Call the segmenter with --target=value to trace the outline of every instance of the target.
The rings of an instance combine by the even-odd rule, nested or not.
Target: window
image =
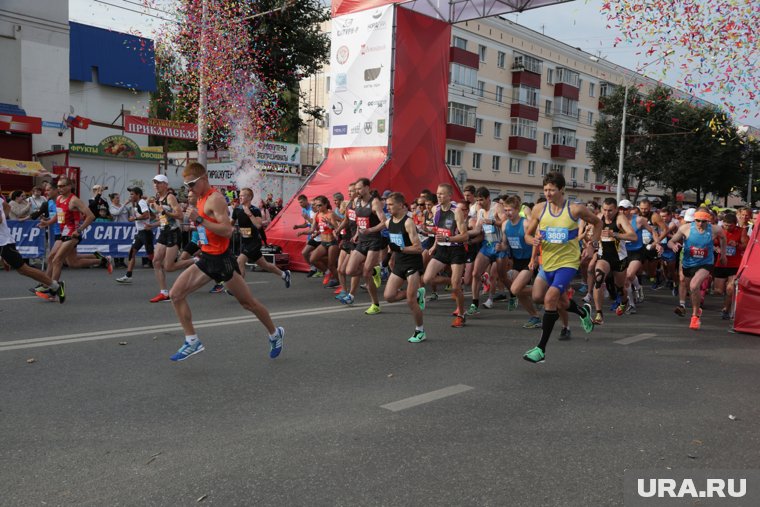
[[[537,123],[538,122],[521,118],[511,118],[511,123],[510,136],[517,136],[535,140],[537,135]]]
[[[485,63],[486,59],[486,53],[487,49],[486,46],[482,45],[478,45],[478,50],[479,58],[480,62],[481,62]]]
[[[555,97],[556,103],[556,112],[561,115],[577,119],[579,114],[578,107],[578,101],[573,100],[566,97]]]
[[[594,97],[595,95],[595,83],[590,82],[589,85],[589,97]]]
[[[492,160],[492,170],[495,171],[499,171],[500,169],[500,156],[493,155]]]
[[[550,148],[551,144],[551,134],[547,132],[546,131],[543,135],[543,146],[546,148]]]
[[[482,135],[482,131],[483,121],[481,118],[476,118],[475,123],[476,134],[478,135]]]
[[[547,84],[554,84],[554,70],[552,69],[547,69]]]
[[[543,161],[541,168],[541,176],[545,176],[547,174],[548,170],[548,163],[544,162]]]
[[[550,100],[546,100],[545,103],[545,115],[550,116],[551,116],[553,112],[552,109],[552,101]]]
[[[534,196],[534,192],[526,192],[528,191],[524,192],[524,197],[523,202],[529,203],[527,202],[533,202]]]
[[[577,180],[577,167],[571,167],[571,170],[570,179],[574,181]]]
[[[500,103],[503,102],[503,96],[504,88],[501,86],[496,86],[496,93],[495,98],[496,96],[496,101]]]
[[[475,119],[476,109],[475,107],[453,102],[449,102],[448,119],[448,123],[473,128],[475,128]]]
[[[328,92],[330,91],[330,82],[331,84],[330,76],[326,76],[325,87],[325,91]]]
[[[577,203],[582,201],[579,201],[577,196],[573,195],[569,195],[568,198],[568,200],[572,203]]]
[[[589,182],[590,174],[590,170],[589,168],[585,168],[584,171],[584,182],[587,183]]]
[[[513,86],[512,98],[513,102],[515,102],[532,106],[537,107],[538,100],[539,94],[539,90],[535,88],[530,87],[523,85]]]
[[[563,175],[564,176],[565,165],[563,164],[553,163],[551,166],[551,170],[552,172],[556,172]]]
[[[552,145],[561,145],[566,146],[575,147],[576,144],[575,131],[559,127],[560,128],[553,128],[552,131],[553,136],[552,141]]]
[[[526,70],[537,74],[541,74],[542,70],[542,61],[538,59],[525,55],[516,54],[514,58],[513,63],[512,69],[517,71]]]
[[[586,143],[586,147],[585,151],[586,155],[591,155],[591,153],[593,149],[593,141],[587,141]]]
[[[472,166],[474,170],[480,170],[481,168],[481,154],[479,153],[473,153]]]
[[[453,46],[464,50],[467,50],[467,40],[463,38],[457,36],[453,36]]]
[[[503,51],[498,51],[497,56],[497,65],[500,69],[505,67],[505,59],[506,55]]]
[[[450,80],[451,84],[463,86],[473,89],[477,86],[477,70],[466,66],[455,63],[452,62],[450,70],[451,71]]]
[[[450,166],[454,166],[456,167],[461,166],[462,150],[448,149],[447,152],[446,163]]]
[[[600,184],[604,183],[604,178],[602,173],[597,171],[595,171],[595,183]]]
[[[600,89],[599,96],[602,97],[606,97],[611,94],[613,85],[609,83],[605,82],[601,82],[600,85]]]
[[[498,122],[494,122],[494,138],[497,139],[501,139],[501,131],[502,123]]]
[[[592,125],[594,124],[593,113],[594,112],[590,111],[587,114],[587,121],[588,125]]]
[[[485,82],[481,81],[477,81],[477,95],[481,97],[484,97],[485,86]]]
[[[582,78],[579,78],[578,82],[579,94],[582,88],[583,81]]]
[[[536,162],[534,161],[529,161],[528,164],[528,176],[535,176],[535,170]]]
[[[509,171],[512,174],[518,174],[520,173],[521,159],[514,158],[510,158],[510,162]]]
[[[560,83],[564,83],[578,88],[580,87],[580,78],[579,73],[570,69],[562,67],[558,67],[556,70],[556,82]]]

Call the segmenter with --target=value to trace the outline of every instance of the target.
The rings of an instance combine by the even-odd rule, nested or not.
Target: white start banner
[[[388,140],[391,82],[393,19],[393,6],[389,5],[337,17],[332,20],[331,49],[331,89],[329,109],[330,119],[330,148],[387,146]]]

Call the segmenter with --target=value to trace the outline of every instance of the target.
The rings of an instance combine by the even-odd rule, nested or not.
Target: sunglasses
[[[193,180],[186,182],[183,183],[185,187],[192,189],[197,182],[201,179],[203,178],[203,176],[199,176],[199,177]]]
[[[700,223],[706,223],[710,221],[706,220],[695,219],[695,222]]]
[[[57,188],[59,188],[60,189],[68,187],[68,185],[57,185],[56,189]]]

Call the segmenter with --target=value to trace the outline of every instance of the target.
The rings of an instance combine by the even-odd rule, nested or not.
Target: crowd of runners
[[[422,319],[426,305],[447,290],[454,301],[451,326],[457,329],[502,298],[510,312],[521,308],[528,315],[523,327],[542,330],[538,344],[522,356],[534,364],[545,360],[546,346],[557,322],[561,320],[560,340],[571,339],[569,315],[576,315],[586,333],[605,322],[605,306],[618,316],[636,313],[644,298],[643,285],[671,290],[678,301],[674,311],[683,318],[691,307],[690,329],[700,329],[705,294],[711,291],[724,296],[721,319],[731,319],[734,281],[751,229],[751,210],[719,213],[705,206],[677,213],[667,206],[654,211],[651,202],[605,199],[603,204],[570,202],[565,195],[565,180],[561,173],[548,173],[543,180],[544,197],[536,203],[522,203],[517,196],[504,195],[494,200],[486,187],[465,187],[463,202],[453,202],[454,188],[445,183],[412,197],[388,190],[379,195],[364,177],[349,185],[346,195],[298,197],[303,220],[293,226],[295,236],[307,236],[302,257],[312,267],[307,276],[321,278],[324,286],[333,288],[336,301],[353,306],[365,289],[370,300],[365,315],[381,314],[380,288],[385,302],[406,300],[415,328],[408,341],[415,344],[427,339]],[[291,272],[266,261],[261,254],[266,239],[261,210],[252,204],[253,190],[241,188],[239,205],[230,208],[222,193],[212,187],[202,164],[190,163],[183,172],[188,202],[180,204],[163,175],[154,177],[155,195],[146,199],[141,188],[130,188],[130,220],[137,230],[129,253],[126,273],[115,281],[130,284],[138,250],[145,249],[151,259],[159,291],[151,302],[171,301],[186,337],[172,361],[181,361],[205,349],[194,329],[187,296],[213,280],[215,292],[225,292],[236,298],[242,307],[253,313],[267,330],[272,359],[281,352],[285,329],[275,326],[266,308],[254,297],[244,280],[247,264],[254,264],[282,279],[286,289],[291,285]],[[96,219],[93,211],[72,192],[72,182],[64,176],[43,189],[48,203],[41,207],[40,227],[48,228],[55,241],[44,272],[27,264],[17,250],[6,219],[11,207],[3,200],[0,209],[0,251],[4,264],[39,283],[32,291],[43,299],[65,303],[66,293],[61,274],[64,263],[71,268],[102,266],[111,274],[114,260],[101,254],[79,255],[76,249],[83,231]],[[235,257],[229,244],[234,231],[241,236],[240,254]],[[166,272],[183,271],[169,289]],[[190,231],[190,240],[181,247],[182,230]],[[158,231],[157,245],[153,244],[153,229]],[[465,289],[472,295],[467,305]]]

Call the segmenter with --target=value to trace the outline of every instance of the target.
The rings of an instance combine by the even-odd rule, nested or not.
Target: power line
[[[166,18],[156,15],[148,13],[138,10],[115,4],[110,3],[103,0],[92,0],[92,1],[113,7],[140,14],[142,15],[151,17],[165,21],[173,23],[179,23],[178,21]]]
[[[171,15],[176,13],[174,13],[157,7],[153,7],[146,5],[142,3],[131,0],[120,0],[123,2],[139,6],[148,9],[154,10],[165,13]]]

